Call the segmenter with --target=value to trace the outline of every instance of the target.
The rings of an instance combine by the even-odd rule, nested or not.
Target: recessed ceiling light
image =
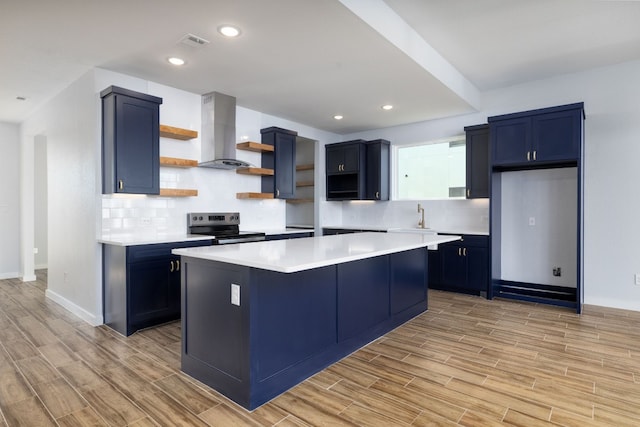
[[[341,115],[335,115],[332,117],[336,120],[342,120],[343,118],[343,116]]]
[[[383,105],[380,107],[384,110],[390,110],[394,108],[393,105],[387,104]]]
[[[169,59],[168,57],[168,62],[169,62],[174,65],[179,66],[186,64],[184,63],[186,62],[182,59],[177,57],[170,57]]]
[[[218,28],[218,32],[227,37],[231,38],[236,37],[240,35],[240,31],[241,30],[236,27],[229,25],[223,25],[219,27]]]

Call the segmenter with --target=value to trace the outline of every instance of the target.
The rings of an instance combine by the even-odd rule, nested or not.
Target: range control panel
[[[222,225],[240,225],[240,216],[238,212],[228,212],[226,213],[187,213],[187,223],[188,227],[197,226]]]

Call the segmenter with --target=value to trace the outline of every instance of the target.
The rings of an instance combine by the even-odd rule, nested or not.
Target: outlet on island
[[[554,267],[553,270],[553,276],[558,277],[562,276],[561,275],[561,267]]]

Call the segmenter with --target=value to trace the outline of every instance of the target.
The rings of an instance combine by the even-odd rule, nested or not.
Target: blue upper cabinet
[[[296,184],[295,180],[296,164],[296,146],[297,132],[276,127],[268,127],[270,128],[261,129],[262,143],[266,145],[271,145],[275,148],[273,152],[262,153],[262,168],[274,168],[274,176],[262,176],[262,192],[267,193],[273,193],[275,198],[284,199],[293,199],[296,195]]]
[[[383,139],[380,139],[366,142],[366,199],[371,200],[378,200],[385,201],[389,199],[389,182],[390,160],[390,142]]]
[[[583,110],[583,102],[562,106],[492,117],[488,119],[490,127],[491,149],[492,164],[494,168],[535,168],[549,166],[557,164],[576,164],[580,157]]]
[[[159,194],[159,107],[163,100],[157,97],[114,86],[110,86],[101,92],[102,104],[102,142],[103,194],[119,193],[142,194]]]
[[[326,198],[328,201],[335,200],[361,200],[366,198],[366,141],[362,140],[354,140],[345,142],[329,144],[325,145],[326,161],[326,188],[327,193]]]

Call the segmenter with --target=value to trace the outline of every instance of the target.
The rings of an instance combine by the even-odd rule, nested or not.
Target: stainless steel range
[[[225,213],[187,213],[187,234],[194,234],[211,236],[215,245],[261,241],[265,240],[265,233],[255,232],[242,232],[239,230],[240,216],[239,212],[229,212]]]

